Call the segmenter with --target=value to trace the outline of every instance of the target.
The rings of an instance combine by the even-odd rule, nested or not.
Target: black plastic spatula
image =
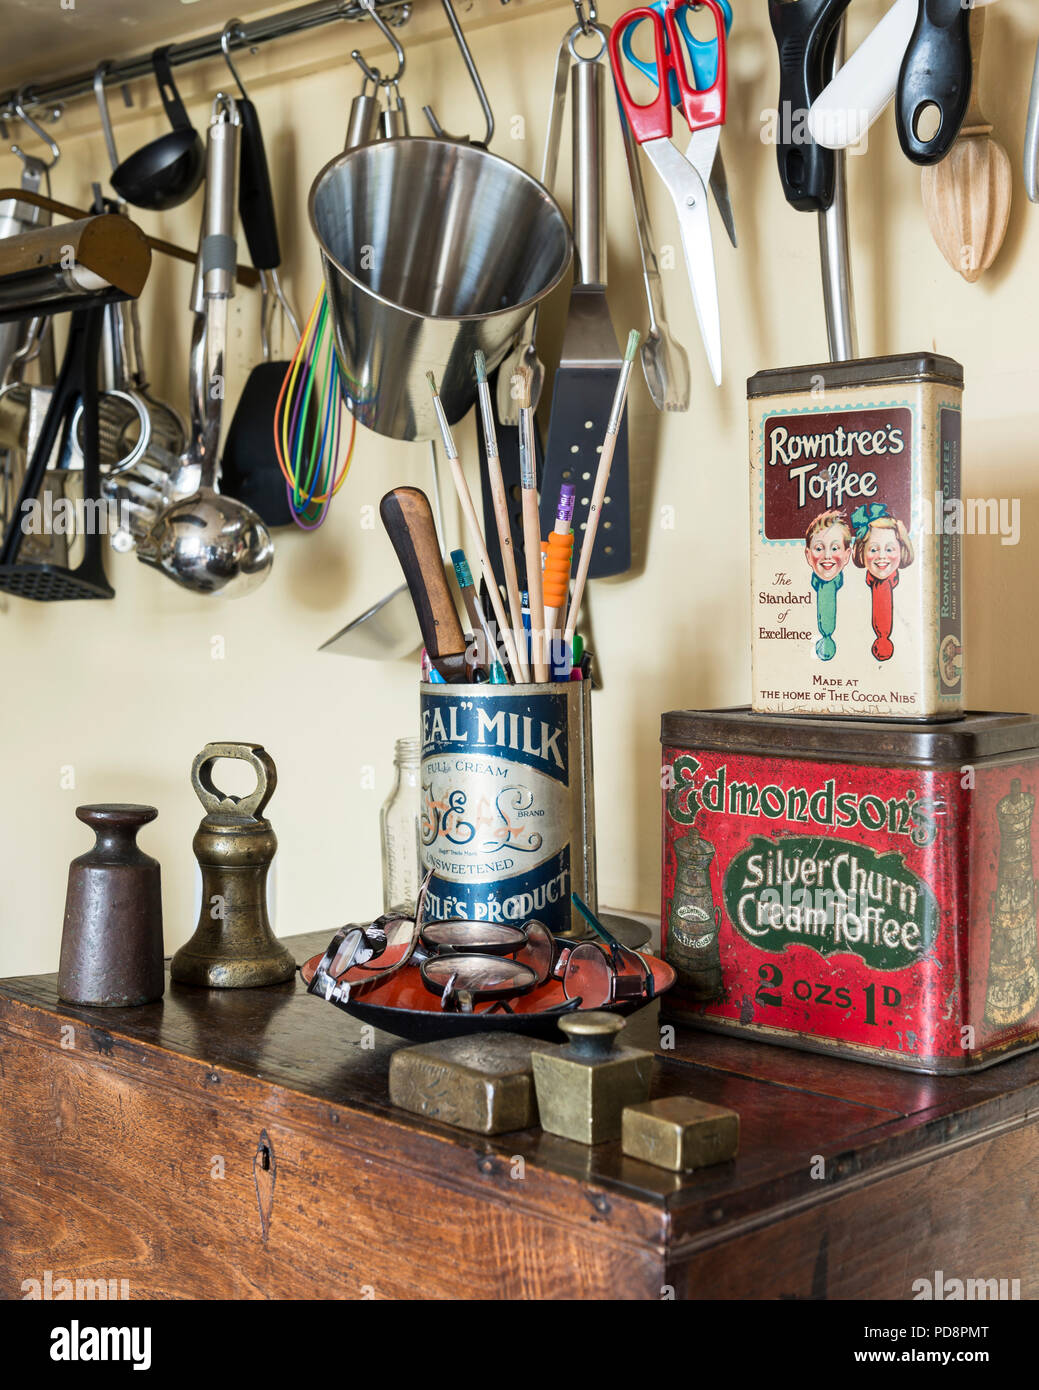
[[[253,368],[245,384],[227,434],[222,463],[221,491],[251,506],[269,527],[292,524],[293,516],[274,446],[274,420],[278,396],[290,363],[283,360],[269,361],[271,320],[275,297],[281,302],[298,338],[298,325],[284,301],[277,273],[281,258],[270,175],[259,120],[253,103],[243,96],[235,101],[241,122],[239,197],[239,214],[253,265],[260,271],[263,284],[262,335],[265,360]],[[314,409],[308,412],[306,454],[311,432],[319,427],[315,400]]]
[[[574,146],[573,207],[576,279],[571,296],[559,367],[556,372],[541,489],[540,518],[543,536],[552,529],[562,484],[569,483],[577,489],[573,521],[575,540],[579,544],[582,526],[586,522],[600,450],[604,440],[623,359],[608,310],[605,291],[604,150],[604,66],[601,62],[575,61],[572,70],[572,89]],[[621,422],[608,488],[588,576],[601,577],[624,573],[631,565],[628,434],[626,422]]]

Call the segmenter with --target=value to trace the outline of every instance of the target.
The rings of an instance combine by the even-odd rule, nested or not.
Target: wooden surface
[[[393,1109],[386,1093],[389,1058],[401,1041],[369,1030],[293,982],[261,990],[221,992],[170,985],[162,1003],[129,1010],[74,1009],[57,1003],[53,975],[0,981],[0,1298],[20,1297],[21,1280],[42,1276],[129,1279],[132,1297],[657,1297],[672,1287],[679,1297],[787,1298],[910,1297],[912,1281],[937,1269],[964,1276],[1020,1278],[1026,1299],[1039,1248],[1034,1212],[1039,1196],[1039,1057],[1033,1053],[968,1077],[930,1078],[680,1028],[656,1062],[652,1095],[689,1094],[739,1111],[742,1149],[735,1161],[683,1177],[625,1158],[615,1142],[590,1149],[534,1130],[487,1139]],[[658,1048],[660,1036],[653,1006],[629,1022],[625,1042]],[[289,942],[299,960],[328,944],[319,932]]]

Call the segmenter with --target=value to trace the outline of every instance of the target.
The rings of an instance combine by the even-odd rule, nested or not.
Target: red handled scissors
[[[651,160],[669,192],[676,209],[693,300],[708,361],[715,383],[720,385],[722,372],[720,312],[707,191],[726,113],[727,67],[725,17],[717,0],[669,0],[663,13],[645,6],[628,11],[613,25],[610,36],[611,63],[621,104],[636,140]],[[702,6],[712,11],[717,33],[717,71],[713,85],[698,91],[690,84],[685,67],[677,16],[678,10]],[[644,106],[633,100],[624,71],[621,45],[625,32],[643,20],[649,20],[654,36],[658,91],[653,100]],[[678,108],[692,133],[684,157],[672,142],[672,87],[678,91]]]

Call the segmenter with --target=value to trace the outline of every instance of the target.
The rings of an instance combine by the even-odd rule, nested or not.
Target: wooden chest
[[[130,1298],[627,1298],[914,1298],[914,1282],[935,1275],[1021,1279],[1021,1298],[1034,1298],[1039,1254],[1039,1057],[1030,1054],[970,1077],[932,1077],[888,1072],[840,1059],[800,1055],[742,1039],[660,1028],[652,1008],[631,1022],[626,1040],[659,1049],[652,1094],[689,1094],[740,1112],[743,1144],[737,1160],[682,1177],[624,1157],[617,1143],[588,1148],[532,1130],[487,1140],[393,1109],[386,1094],[389,1058],[399,1043],[306,996],[299,981],[263,990],[220,993],[170,986],[162,1003],[125,1011],[74,1009],[58,1004],[52,975],[0,981],[0,1298],[20,1299],[43,1277],[127,1280]],[[326,944],[321,933],[289,941],[299,960]]]

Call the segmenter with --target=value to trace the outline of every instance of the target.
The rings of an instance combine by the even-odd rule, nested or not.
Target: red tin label
[[[665,749],[664,843],[662,932],[664,953],[679,970],[679,982],[663,1004],[669,1016],[723,1022],[780,1040],[826,1040],[898,1065],[954,1069],[996,1049],[1016,1050],[1039,1042],[1039,944],[1036,924],[1034,807],[1039,771],[1035,762],[940,772]]]

